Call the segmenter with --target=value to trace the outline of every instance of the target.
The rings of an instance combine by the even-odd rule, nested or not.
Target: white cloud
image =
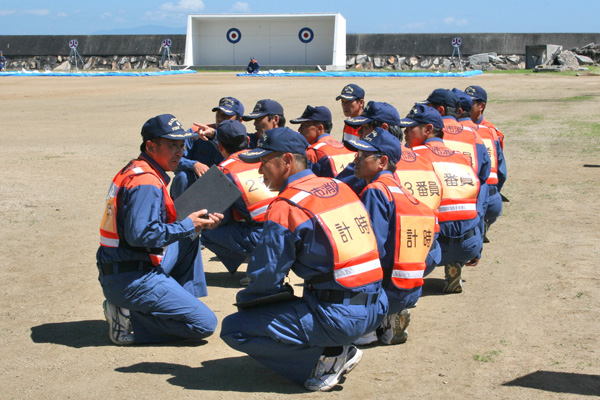
[[[36,16],[42,16],[47,15],[51,12],[49,10],[43,9],[34,9],[32,10],[25,10],[24,13]]]
[[[231,7],[230,11],[233,12],[243,12],[241,13],[247,12],[245,13],[250,12],[250,7],[249,3],[241,2],[237,2]]]
[[[452,25],[461,26],[466,25],[468,24],[468,20],[464,18],[458,20],[453,17],[448,17],[443,20],[443,22],[447,25]]]
[[[11,15],[15,14],[17,12],[14,10],[0,10],[0,16],[4,16]]]
[[[65,12],[61,12],[57,14],[57,17],[66,17],[69,15]]]
[[[181,0],[176,4],[171,2],[165,3],[159,6],[159,10],[170,12],[186,12],[184,13],[192,12],[196,12],[204,10],[205,6],[202,0]]]
[[[112,18],[113,16],[113,14],[106,12],[102,14],[101,17],[103,19],[108,18]]]
[[[166,18],[167,16],[167,14],[163,12],[153,12],[147,11],[149,12],[146,12],[142,18],[142,19],[149,20],[162,20]]]

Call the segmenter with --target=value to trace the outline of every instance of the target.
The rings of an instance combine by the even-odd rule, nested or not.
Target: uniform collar
[[[316,177],[309,168],[304,170],[299,172],[295,174],[288,177],[284,182],[280,190],[280,193],[284,191],[290,184],[298,180],[306,180],[302,178],[308,178],[312,177]]]
[[[151,156],[144,152],[142,152],[139,157],[139,159],[141,159],[145,161],[157,172],[158,172],[166,187],[169,183],[171,178],[169,177],[165,171]]]

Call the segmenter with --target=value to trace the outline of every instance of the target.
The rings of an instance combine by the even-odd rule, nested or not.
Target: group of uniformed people
[[[142,129],[142,153],[113,178],[101,227],[101,245],[96,256],[105,298],[104,308],[111,340],[119,345],[205,338],[216,330],[215,314],[196,298],[207,295],[199,242],[217,255],[231,274],[248,260],[244,288],[236,296],[238,311],[222,320],[221,338],[231,347],[245,353],[273,370],[313,391],[329,391],[362,360],[362,352],[357,346],[373,343],[394,344],[406,342],[410,312],[420,297],[425,277],[437,266],[445,266],[445,293],[462,293],[462,268],[479,262],[487,229],[502,212],[501,190],[506,174],[501,132],[482,116],[488,99],[484,88],[471,85],[464,90],[435,89],[424,101],[416,103],[404,119],[389,103],[370,101],[364,106],[365,91],[352,83],[344,87],[339,97],[346,118],[343,143],[331,137],[332,119],[329,108],[308,105],[300,117],[288,121],[299,129],[287,128],[282,105],[271,99],[259,100],[249,115],[237,99],[225,96],[214,109],[216,124],[196,124],[186,132],[176,118],[166,113],[148,120]],[[242,197],[223,214],[209,214],[203,209],[177,222],[172,200],[215,163],[242,192]],[[302,295],[297,297],[287,280],[290,270],[304,280]],[[253,121],[257,132],[249,135],[241,121]],[[169,195],[167,170],[176,172]]]

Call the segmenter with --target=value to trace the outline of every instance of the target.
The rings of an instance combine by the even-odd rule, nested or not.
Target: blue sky
[[[116,34],[129,33],[184,34],[188,14],[228,14],[313,13],[318,12],[342,14],[346,20],[348,33],[463,33],[496,32],[540,33],[547,32],[600,32],[600,1],[585,0],[506,0],[498,1],[470,0],[458,7],[459,2],[431,0],[409,2],[400,0],[381,1],[375,0],[247,0],[243,1],[213,0],[66,0],[39,1],[27,0],[14,1],[0,0],[0,35],[80,35],[106,33]],[[145,32],[138,27],[147,27]]]

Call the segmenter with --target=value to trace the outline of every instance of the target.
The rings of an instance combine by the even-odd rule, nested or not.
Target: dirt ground
[[[72,398],[143,399],[147,398],[258,399],[292,398],[571,399],[600,395],[600,280],[597,268],[600,257],[600,76],[507,75],[489,74],[468,78],[246,78],[231,73],[200,73],[189,75],[154,77],[0,77],[1,161],[0,301],[0,399]],[[328,106],[334,113],[334,136],[341,138],[343,114],[335,96],[351,81],[365,88],[368,100],[387,101],[406,116],[414,101],[425,99],[432,89],[482,85],[489,93],[487,116],[505,133],[505,152],[509,169],[504,214],[492,228],[480,266],[465,269],[465,293],[442,296],[443,271],[439,268],[426,280],[424,294],[413,314],[406,345],[366,347],[362,363],[331,394],[309,393],[225,345],[217,333],[201,344],[116,347],[109,340],[101,305],[103,299],[95,264],[99,225],[108,186],[115,173],[139,151],[141,125],[150,117],[163,113],[175,114],[185,126],[215,119],[211,110],[223,95],[240,98],[249,113],[257,99],[274,98],[283,104],[288,118],[299,117],[307,104]],[[234,299],[243,271],[231,277],[209,251],[203,252],[210,295],[203,299],[220,319],[235,311]]]

